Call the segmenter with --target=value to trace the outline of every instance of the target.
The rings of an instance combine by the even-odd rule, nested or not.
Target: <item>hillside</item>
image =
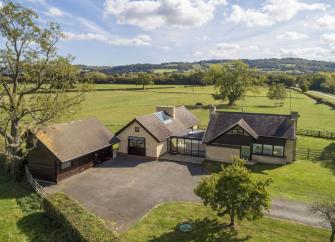
[[[302,73],[306,73],[322,71],[335,71],[335,63],[333,62],[318,61],[296,58],[284,58],[280,59],[274,58],[269,59],[242,59],[246,63],[251,67],[254,67],[267,72],[277,72]],[[102,72],[107,74],[111,74],[135,72],[178,72],[187,71],[196,67],[205,68],[211,64],[220,63],[224,63],[232,60],[225,59],[223,60],[207,60],[196,62],[176,62],[156,64],[137,64],[118,66],[95,66],[79,65],[84,70],[98,70]]]

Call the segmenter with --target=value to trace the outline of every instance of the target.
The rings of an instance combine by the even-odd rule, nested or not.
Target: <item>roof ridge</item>
[[[216,111],[216,113],[222,113],[237,114],[255,115],[261,115],[276,116],[285,116],[289,117],[291,115],[289,114],[278,114],[264,113],[248,112],[242,112],[228,111],[224,111],[220,110],[222,111]]]

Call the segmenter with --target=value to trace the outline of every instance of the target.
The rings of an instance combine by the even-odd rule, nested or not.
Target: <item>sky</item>
[[[50,21],[59,23],[64,34],[64,38],[58,43],[59,53],[63,55],[73,54],[76,64],[99,65],[119,65],[141,63],[156,63],[182,61],[195,61],[213,59],[269,58],[298,57],[317,60],[335,61],[335,0],[205,0],[76,0],[16,0],[23,5],[36,10],[40,17],[38,21],[42,25]]]

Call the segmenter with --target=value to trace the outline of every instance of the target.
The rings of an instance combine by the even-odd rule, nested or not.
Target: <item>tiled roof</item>
[[[208,143],[224,133],[236,125],[240,126],[255,138],[255,136],[273,137],[282,138],[295,139],[296,135],[295,124],[290,120],[291,116],[290,115],[268,114],[233,112],[222,112],[218,111],[212,115],[207,128],[203,141],[204,143]]]
[[[100,121],[95,118],[82,120],[49,126],[39,131],[36,136],[61,162],[65,162],[103,148],[109,145],[118,143],[119,142],[118,138],[107,129]]]

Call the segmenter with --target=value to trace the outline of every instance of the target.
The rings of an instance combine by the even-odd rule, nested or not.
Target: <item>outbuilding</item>
[[[49,126],[39,131],[36,135],[37,140],[36,147],[28,153],[28,167],[33,176],[38,179],[54,182],[58,182],[74,174],[82,171],[96,164],[100,163],[113,157],[113,145],[119,143],[119,139],[107,129],[100,121],[95,118],[87,119]]]

